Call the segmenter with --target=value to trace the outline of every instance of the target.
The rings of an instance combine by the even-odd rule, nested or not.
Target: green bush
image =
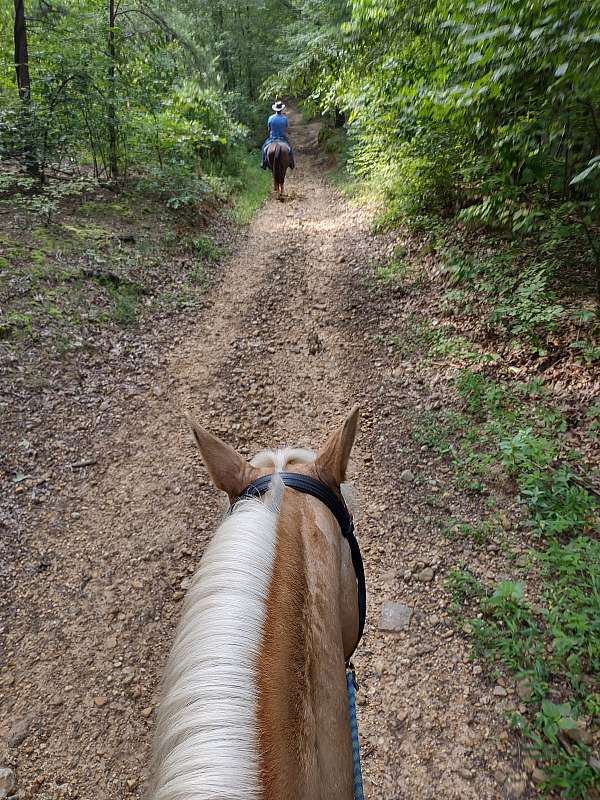
[[[383,195],[385,207],[376,221],[376,227],[381,230],[394,227],[404,222],[416,224],[426,215],[447,213],[455,204],[455,177],[451,158],[440,150],[423,154],[415,143],[404,142],[378,152],[377,140],[364,144],[360,141],[352,143],[348,162],[349,168],[354,174],[367,178],[371,186],[380,187]]]
[[[556,445],[547,438],[533,434],[532,428],[523,428],[511,437],[500,442],[503,465],[515,477],[522,496],[527,504],[538,529],[543,535],[551,538],[567,534],[573,535],[600,529],[598,518],[598,505],[592,494],[578,482],[577,477],[567,465],[554,465],[557,455]]]
[[[129,121],[135,130],[134,151],[138,151],[140,159],[157,161],[162,169],[167,164],[193,164],[198,160],[219,160],[233,147],[245,138],[247,131],[231,114],[228,107],[228,99],[219,94],[216,90],[203,88],[195,80],[187,79],[174,85],[170,96],[164,99],[157,110],[152,115],[141,109],[137,118]]]
[[[542,789],[567,798],[588,798],[591,787],[597,784],[597,774],[590,760],[590,748],[576,737],[565,747],[564,733],[578,729],[578,720],[600,717],[600,697],[589,678],[598,674],[600,667],[600,543],[585,537],[578,537],[567,544],[551,543],[547,550],[537,554],[543,582],[540,601],[536,609],[525,598],[523,584],[511,581],[501,582],[491,594],[467,576],[456,573],[451,574],[449,586],[460,604],[475,604],[481,614],[468,622],[474,638],[475,652],[510,673],[525,690],[524,700],[531,710],[528,714],[512,714],[513,722],[523,733],[543,772]]]
[[[193,210],[207,198],[211,196],[211,186],[204,176],[199,175],[195,167],[185,163],[169,163],[163,167],[156,166],[148,168],[143,175],[136,182],[136,191],[141,194],[157,197],[164,201],[167,207],[175,210],[180,209]]]
[[[239,179],[236,183],[233,201],[233,217],[239,223],[245,225],[249,223],[268,195],[271,187],[271,176],[269,172],[261,169],[258,154],[252,153],[247,153],[241,163]]]

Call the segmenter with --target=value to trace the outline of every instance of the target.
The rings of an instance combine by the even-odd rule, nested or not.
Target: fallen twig
[[[92,458],[74,462],[68,465],[72,469],[77,469],[84,468],[90,466],[96,465],[98,462],[96,458]]]

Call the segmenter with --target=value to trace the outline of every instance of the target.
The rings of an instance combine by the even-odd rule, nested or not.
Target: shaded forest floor
[[[533,605],[543,603],[544,569],[529,553],[540,545],[523,492],[523,448],[542,447],[546,474],[567,463],[578,481],[596,487],[595,395],[598,376],[589,368],[577,385],[543,380],[539,371],[512,373],[502,359],[487,359],[484,339],[468,335],[468,318],[447,310],[441,271],[426,237],[371,233],[369,211],[352,205],[325,181],[326,160],[316,151],[318,127],[295,120],[298,167],[288,180],[288,202],[268,200],[246,232],[220,222],[209,229],[171,219],[152,204],[95,198],[63,219],[59,241],[51,226],[16,237],[12,216],[2,235],[2,424],[3,432],[0,579],[6,587],[0,632],[5,659],[0,717],[0,765],[14,768],[22,796],[50,800],[67,797],[108,799],[143,797],[160,678],[186,587],[218,514],[219,500],[210,488],[182,416],[185,409],[248,455],[273,444],[318,445],[351,403],[358,402],[364,415],[353,470],[362,508],[357,528],[365,558],[370,603],[366,636],[355,661],[361,684],[359,716],[367,798],[517,798],[534,796],[548,778],[543,752],[532,753],[506,719],[511,712],[534,718],[537,686],[522,680],[490,653],[473,660],[473,617],[487,618],[478,603],[501,581],[523,582]],[[591,704],[576,715],[579,734],[589,752],[598,754],[597,709]],[[410,609],[405,628],[389,632],[379,613],[392,602]],[[500,444],[513,438],[528,420],[532,441],[516,443],[502,462]],[[546,690],[557,706],[569,692],[552,673]],[[590,507],[576,505],[581,531],[589,530]],[[597,677],[584,671],[587,698],[598,695]],[[542,433],[561,442],[550,454],[538,440]],[[574,462],[565,451],[577,447],[583,452]]]
[[[208,209],[205,217],[169,210],[159,198],[144,196],[133,185],[118,192],[104,190],[64,205],[49,224],[25,211],[14,212],[7,197],[0,216],[0,302],[3,308],[0,323],[0,341],[6,342],[6,352],[22,365],[27,358],[24,351],[34,351],[36,359],[43,352],[48,359],[55,361],[81,350],[106,350],[120,331],[137,326],[143,329],[145,321],[161,319],[200,307],[215,263],[227,255],[227,243],[232,237],[233,222],[222,214],[215,224],[215,214]]]

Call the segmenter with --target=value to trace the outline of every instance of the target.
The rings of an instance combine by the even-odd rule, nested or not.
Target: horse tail
[[[274,149],[272,170],[276,183],[280,185],[283,185],[288,164],[288,159],[289,153],[288,149],[283,147],[281,143],[277,142]]]

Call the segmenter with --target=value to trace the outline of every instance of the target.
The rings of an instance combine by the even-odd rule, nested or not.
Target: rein
[[[347,660],[348,665],[362,637],[364,629],[366,616],[366,588],[364,568],[360,548],[354,532],[354,526],[353,519],[344,501],[325,484],[313,478],[297,473],[283,471],[278,473],[285,486],[310,495],[321,501],[326,506],[336,519],[340,527],[342,536],[346,539],[350,547],[353,566],[357,582],[359,621],[359,628],[357,641],[353,650]],[[259,478],[247,486],[236,499],[232,505],[232,510],[238,501],[249,498],[259,498],[269,490],[271,483],[272,475],[267,475]]]

